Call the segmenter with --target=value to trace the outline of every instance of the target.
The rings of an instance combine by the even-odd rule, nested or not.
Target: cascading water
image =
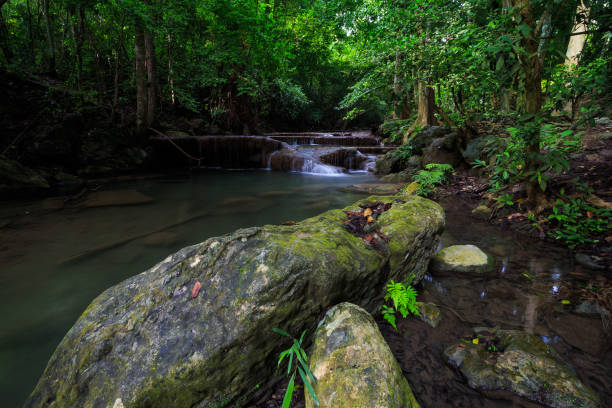
[[[368,132],[358,132],[354,133],[293,133],[271,134],[265,137],[257,136],[188,136],[168,138],[160,137],[151,140],[155,150],[154,158],[159,162],[163,162],[166,167],[170,164],[183,165],[188,162],[189,166],[212,167],[235,169],[264,168],[262,169],[289,171],[323,175],[340,175],[346,172],[371,171],[376,156],[362,154],[359,149],[369,152],[378,152],[381,148],[378,140]]]

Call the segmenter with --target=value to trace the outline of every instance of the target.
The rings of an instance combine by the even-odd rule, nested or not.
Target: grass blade
[[[294,386],[295,372],[291,377],[286,391],[285,394],[282,405],[282,408],[289,408],[291,403],[292,395],[294,390]]]
[[[306,388],[311,396],[315,402],[316,406],[319,406],[319,402],[315,392],[308,378],[302,369],[298,367],[298,371],[303,381]]]

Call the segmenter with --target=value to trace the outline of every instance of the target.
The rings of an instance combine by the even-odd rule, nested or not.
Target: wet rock
[[[575,309],[575,312],[580,314],[595,315],[600,315],[602,312],[602,308],[596,303],[589,301],[583,301],[585,302],[581,302]]]
[[[406,158],[397,150],[393,150],[388,152],[382,157],[377,160],[375,166],[374,173],[378,175],[384,175],[392,173],[397,173],[407,168],[408,166],[408,158]]]
[[[385,184],[355,184],[338,188],[340,191],[362,193],[372,195],[370,194],[381,195],[393,195],[399,192],[403,185],[404,184],[393,184],[387,183]]]
[[[332,210],[292,226],[268,226],[244,229],[182,249],[148,270],[106,290],[92,302],[63,339],[51,358],[40,381],[26,403],[26,407],[46,407],[52,400],[55,407],[111,406],[119,398],[129,407],[154,407],[227,406],[273,376],[279,351],[286,347],[285,338],[274,334],[271,329],[280,327],[294,334],[315,327],[322,312],[342,301],[351,301],[372,312],[380,306],[384,285],[390,278],[400,282],[414,274],[414,282],[423,278],[429,258],[438,244],[444,221],[443,209],[434,202],[415,196],[398,201],[392,196],[372,196],[342,210]],[[346,211],[360,211],[360,206],[377,201],[393,203],[375,222],[376,228],[388,238],[376,249],[345,229]],[[192,299],[190,292],[198,280],[202,284],[199,294]]]
[[[472,139],[466,146],[465,150],[462,151],[462,156],[465,161],[470,164],[479,159],[485,159],[482,152],[483,147],[486,139],[483,137],[477,137],[479,138]]]
[[[549,328],[563,338],[569,344],[585,352],[594,356],[599,356],[606,352],[612,345],[604,330],[602,320],[599,316],[593,317],[568,313],[561,313],[553,311],[551,316],[546,319],[547,324]]]
[[[189,133],[182,131],[173,130],[169,130],[165,132],[166,135],[171,138],[189,137],[191,136]]]
[[[397,173],[388,174],[380,178],[381,181],[387,183],[408,183],[412,181],[412,176],[416,173],[416,169],[407,169]]]
[[[44,191],[50,187],[47,181],[39,174],[33,170],[22,165],[16,161],[10,159],[0,154],[0,193],[5,194],[17,192],[29,192]]]
[[[472,215],[476,218],[484,220],[488,220],[490,218],[492,211],[492,209],[483,204],[481,204],[472,210]]]
[[[369,159],[368,157],[357,150],[357,148],[341,148],[329,153],[321,155],[319,158],[320,161],[327,164],[344,168],[351,170],[358,169],[363,169],[364,165]]]
[[[418,302],[417,307],[420,314],[419,318],[424,322],[431,326],[431,327],[436,328],[439,324],[441,320],[441,314],[438,306],[432,303],[426,303]]]
[[[430,265],[430,269],[434,272],[464,272],[483,273],[490,270],[493,265],[493,259],[477,247],[473,245],[455,245],[443,249],[432,258]]]
[[[79,205],[80,207],[87,208],[114,206],[137,205],[150,203],[154,201],[154,199],[135,190],[124,189],[126,190],[122,190],[100,191],[89,194]]]
[[[422,162],[424,166],[431,163],[440,163],[449,164],[455,167],[459,165],[463,160],[457,145],[458,138],[455,132],[447,134],[446,136],[440,138],[434,139],[430,145],[423,149],[423,155]]]
[[[476,328],[474,333],[482,335],[478,344],[470,343],[460,343],[445,349],[444,355],[450,365],[457,367],[467,380],[469,386],[475,389],[486,390],[508,390],[520,396],[555,408],[600,407],[600,402],[597,396],[577,378],[572,367],[565,363],[555,351],[538,337],[525,332],[512,330],[501,330],[486,328]],[[486,339],[492,340],[499,344],[499,352],[487,351]]]
[[[419,407],[404,375],[371,315],[365,310],[353,304],[345,302],[335,306],[327,312],[316,331],[309,364],[312,372],[317,381],[314,387],[321,408],[343,407],[364,408],[402,408]],[[306,395],[306,408],[316,407],[312,398]]]
[[[590,269],[597,270],[605,270],[606,266],[603,259],[597,256],[587,254],[583,253],[576,253],[575,258],[576,262],[583,266]]]
[[[595,118],[594,121],[595,125],[602,126],[612,126],[612,121],[610,118],[606,117],[598,117],[600,118]]]
[[[408,143],[412,146],[414,154],[418,155],[422,154],[424,149],[428,146],[430,146],[435,139],[441,138],[452,132],[448,129],[440,126],[426,126],[423,128],[409,139]]]

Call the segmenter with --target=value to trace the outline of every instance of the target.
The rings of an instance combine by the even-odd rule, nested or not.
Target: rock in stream
[[[438,244],[444,224],[443,210],[437,203],[418,197],[372,196],[342,210],[332,210],[290,226],[267,226],[244,229],[182,249],[148,270],[107,289],[91,303],[66,335],[52,356],[38,384],[26,403],[26,407],[111,407],[118,404],[127,407],[223,407],[233,403],[243,404],[256,388],[264,388],[273,375],[278,353],[286,347],[285,339],[272,331],[276,326],[295,334],[307,329],[311,334],[322,314],[330,307],[344,301],[352,302],[372,312],[379,306],[388,279],[400,281],[414,273],[416,282],[423,277],[430,257]],[[345,227],[346,211],[361,210],[357,205],[375,201],[392,202],[391,207],[376,220],[374,225],[389,239],[375,249],[364,240],[349,233]]]

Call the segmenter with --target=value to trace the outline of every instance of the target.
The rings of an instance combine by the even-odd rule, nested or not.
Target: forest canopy
[[[375,125],[387,118],[412,119],[422,125],[441,121],[464,127],[474,120],[499,116],[566,109],[573,120],[590,108],[578,102],[609,91],[612,14],[609,1],[523,0],[474,0],[470,1],[406,0],[287,0],[187,0],[164,2],[153,0],[61,0],[0,0],[0,60],[5,69],[32,77],[43,77],[106,110],[111,121],[119,120],[117,112],[126,110],[136,116],[137,132],[142,133],[158,119],[162,111],[198,116],[208,123],[236,133],[258,133],[261,129],[320,128]]]

